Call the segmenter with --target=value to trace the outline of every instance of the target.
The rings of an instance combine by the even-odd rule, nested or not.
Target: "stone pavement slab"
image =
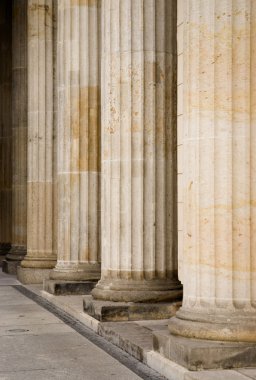
[[[256,380],[256,369],[254,368],[247,368],[245,369],[238,369],[237,372],[242,374],[250,378],[251,379]]]
[[[249,378],[238,372],[233,370],[217,370],[213,371],[202,371],[191,373],[187,373],[185,376],[184,380],[249,380]]]
[[[9,275],[3,272],[1,272],[0,279],[0,286],[5,286],[18,285],[21,283],[15,278],[17,277],[13,275]],[[0,269],[1,271],[1,267]]]
[[[0,380],[59,379],[90,380],[110,379],[127,380],[139,380],[141,378],[128,368],[67,325],[54,315],[23,295],[13,288],[8,286],[0,286]],[[1,297],[3,301],[3,305],[1,305]]]
[[[143,362],[156,371],[170,380],[243,380],[256,379],[256,368],[251,369],[227,370],[203,371],[190,371],[152,350],[153,340],[154,333],[168,333],[168,320],[164,320],[123,322],[100,322],[83,312],[83,296],[52,296],[45,292],[41,292],[42,296],[48,300],[52,304],[65,311],[70,315],[77,319],[103,337]],[[37,288],[34,293],[39,293]],[[33,292],[33,286],[29,289]]]
[[[53,315],[49,313],[43,309],[39,308],[37,304],[25,304],[23,305],[5,305],[1,306],[0,313],[0,326],[21,325],[41,324],[56,323],[61,323],[61,321]]]

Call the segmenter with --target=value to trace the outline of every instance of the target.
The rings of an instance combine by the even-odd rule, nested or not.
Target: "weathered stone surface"
[[[2,271],[6,273],[13,274],[11,275],[17,274],[17,266],[20,265],[20,261],[14,260],[16,261],[4,260],[2,262]]]
[[[24,268],[18,265],[17,270],[17,277],[20,282],[24,284],[42,284],[45,279],[49,279],[49,277],[51,269],[43,268]]]
[[[248,380],[255,379],[255,377],[248,376],[244,376],[240,373],[233,370],[224,370],[226,371],[221,370],[218,370],[214,371],[203,371],[191,373],[186,373],[184,376],[184,380]],[[255,368],[253,371],[255,375]]]
[[[116,345],[134,357],[142,362],[146,360],[146,354],[153,349],[153,345],[152,332],[148,329],[142,326],[140,326],[134,323],[125,323],[103,322],[105,323],[100,323],[98,333],[110,342]]]
[[[44,283],[43,290],[55,295],[70,295],[75,294],[77,295],[90,294],[92,290],[95,286],[96,285],[96,281],[70,281],[66,280],[66,281],[49,280],[45,280]]]
[[[120,302],[101,301],[86,298],[83,300],[84,304],[84,311],[93,317],[100,321],[127,321],[146,320],[163,319],[167,319],[175,315],[177,311],[180,306],[180,303],[142,303]]]
[[[252,343],[250,344],[246,343],[232,342],[214,341],[194,339],[189,339],[178,336],[171,335],[166,331],[159,331],[154,334],[153,342],[154,350],[160,353],[167,358],[193,371],[205,369],[217,369],[221,368],[226,369],[244,367],[251,367],[255,366],[256,360],[256,345]]]

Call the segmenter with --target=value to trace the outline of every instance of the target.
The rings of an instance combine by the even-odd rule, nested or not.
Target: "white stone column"
[[[100,33],[100,1],[64,0],[58,3],[58,31],[57,70],[58,76],[57,91],[58,113],[57,156],[57,172],[58,190],[57,194],[58,206],[58,224],[57,245],[58,259],[56,267],[51,273],[51,279],[69,281],[96,280],[100,278],[100,248],[99,244],[100,212],[99,194],[100,186]]]
[[[18,276],[21,281],[33,283],[42,282],[43,278],[47,277],[51,268],[53,268],[56,262],[56,255],[53,249],[53,236],[54,234],[53,211],[53,96],[53,0],[28,0],[28,114],[28,164],[27,201],[27,254],[18,272]]]
[[[12,14],[10,1],[6,0],[1,2],[0,13],[0,67],[0,141],[0,255],[7,254],[11,247],[11,238],[12,202],[12,102],[11,93],[12,89],[11,78],[12,65],[11,50],[11,22]]]
[[[27,225],[27,0],[13,0],[12,3],[12,246],[6,260],[3,265],[3,270],[9,273],[16,273],[16,268],[26,253]]]
[[[184,245],[182,282],[184,287],[183,305],[176,318],[170,320],[169,328],[172,334],[192,338],[207,339],[217,341],[256,342],[256,128],[256,79],[255,75],[256,55],[256,1],[236,0],[210,1],[185,0],[184,37],[184,89],[183,160],[184,226],[183,241]],[[241,353],[249,347],[241,346],[240,357],[236,360],[238,353],[229,349],[234,358],[230,365],[247,365],[250,358],[250,351]],[[221,348],[217,357],[212,354],[212,362],[225,358],[226,353]]]
[[[176,197],[176,1],[140,0],[103,0],[102,5],[103,18],[102,97],[102,264],[101,280],[93,291],[93,298],[116,301],[158,301],[175,299],[182,292],[177,277],[177,226]]]

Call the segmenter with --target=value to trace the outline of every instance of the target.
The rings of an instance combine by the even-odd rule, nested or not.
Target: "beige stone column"
[[[56,260],[56,256],[53,250],[53,232],[55,227],[53,221],[53,107],[53,0],[28,0],[28,7],[28,119],[28,171],[27,194],[27,254],[22,263],[17,275],[22,282],[35,283],[42,282],[43,278],[48,277],[50,269],[54,267]]]
[[[13,0],[12,3],[12,247],[3,265],[3,271],[14,274],[17,270],[17,266],[21,261],[26,253],[27,223],[27,0]]]
[[[185,13],[184,26],[184,71],[183,178],[184,210],[183,243],[184,243],[182,280],[184,287],[183,305],[176,318],[170,320],[169,328],[173,338],[170,345],[172,358],[192,369],[201,368],[248,366],[255,364],[256,334],[256,153],[256,79],[255,75],[256,59],[256,1],[236,0],[210,1],[186,0],[184,4]],[[196,339],[183,339],[177,340],[177,336]],[[219,345],[209,341],[223,341]],[[199,340],[209,340],[207,344]]]
[[[116,301],[160,301],[173,299],[180,295],[181,289],[177,276],[177,224],[176,201],[176,1],[135,0],[102,0],[103,22],[102,93],[102,229],[102,271],[101,280],[93,291],[93,298]]]
[[[0,254],[2,255],[7,253],[11,247],[11,231],[12,209],[12,99],[11,95],[12,91],[11,75],[12,71],[11,32],[11,21],[12,15],[11,8],[11,4],[9,0],[2,0],[0,8],[0,80],[0,154]]]
[[[58,113],[57,158],[58,204],[58,226],[57,243],[58,259],[56,267],[51,273],[51,279],[66,282],[90,280],[96,280],[100,278],[99,220],[100,158],[100,55],[100,1],[64,0],[58,3],[58,33],[57,68],[58,76],[57,91]]]

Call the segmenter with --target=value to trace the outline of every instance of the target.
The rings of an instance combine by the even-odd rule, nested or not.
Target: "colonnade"
[[[183,68],[179,67],[179,75],[184,89],[178,97],[178,109],[182,108],[182,124],[177,134],[177,2],[166,0],[28,0],[27,65],[28,100],[27,105],[19,101],[20,92],[16,93],[18,114],[27,116],[18,121],[13,117],[13,191],[12,246],[27,247],[27,253],[18,270],[18,278],[25,283],[41,282],[45,279],[64,282],[99,281],[92,292],[93,299],[119,302],[170,302],[181,296],[181,284],[178,278],[178,249],[181,259],[179,265],[183,287],[183,303],[175,318],[169,320],[168,349],[159,349],[169,358],[193,370],[198,353],[207,346],[211,352],[212,361],[200,356],[202,367],[250,365],[250,356],[245,352],[255,353],[256,301],[255,208],[255,155],[256,147],[255,122],[256,98],[255,59],[256,6],[253,0],[235,0],[213,1],[183,0],[178,3],[183,20],[179,42],[182,46]],[[23,59],[15,75],[22,85],[26,63]],[[19,140],[28,149],[27,162],[23,151],[16,144]],[[177,137],[183,146],[177,162]],[[182,165],[182,176],[177,187],[178,165]],[[184,207],[177,217],[177,199]],[[27,213],[27,232],[22,217]],[[233,353],[240,354],[239,364]]]

